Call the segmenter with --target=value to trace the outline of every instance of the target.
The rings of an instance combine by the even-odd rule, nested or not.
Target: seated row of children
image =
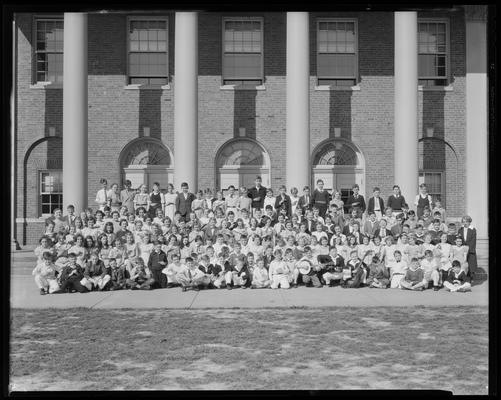
[[[72,246],[62,241],[63,235],[59,236],[60,241],[53,247],[48,237],[41,238],[41,246],[37,249],[39,261],[33,272],[41,294],[71,291],[85,292],[93,290],[148,289],[181,286],[183,290],[206,288],[279,288],[297,287],[298,283],[316,287],[339,285],[343,287],[357,288],[363,286],[384,288],[388,287],[421,290],[431,282],[435,291],[444,286],[454,292],[447,282],[461,281],[461,291],[469,286],[468,268],[462,239],[458,235],[454,247],[445,241],[446,235],[442,235],[442,242],[433,248],[426,248],[422,254],[411,247],[392,245],[391,237],[387,238],[388,245],[378,252],[376,247],[369,245],[365,246],[361,255],[361,244],[351,247],[329,246],[325,237],[321,241],[326,251],[314,252],[310,246],[286,246],[266,247],[264,253],[255,253],[249,250],[242,251],[242,243],[236,241],[232,249],[222,242],[221,234],[214,245],[201,246],[197,249],[187,246],[187,256],[183,257],[172,236],[171,247],[166,247],[159,239],[149,244],[149,235],[144,233],[142,247],[133,243],[133,235],[128,233],[126,246],[117,238],[113,247],[107,245],[107,237],[103,233],[100,247],[82,247],[83,236],[77,236],[77,243]],[[86,237],[87,243],[92,244],[92,237]],[[463,250],[455,253],[455,248]],[[421,286],[416,277],[420,278]]]

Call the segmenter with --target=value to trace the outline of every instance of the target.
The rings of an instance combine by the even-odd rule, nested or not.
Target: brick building
[[[15,185],[15,237],[21,246],[33,244],[42,235],[44,218],[55,206],[97,207],[94,201],[101,177],[121,184],[126,177],[136,186],[159,181],[163,187],[171,181],[177,189],[184,180],[193,188],[225,188],[230,184],[251,186],[256,175],[262,175],[264,185],[275,188],[283,184],[300,188],[322,177],[328,189],[338,188],[345,198],[356,181],[367,199],[377,184],[386,200],[396,182],[410,204],[416,197],[418,182],[426,182],[433,197],[441,199],[451,220],[469,212],[482,240],[487,239],[487,128],[486,7],[462,6],[450,10],[407,12],[266,12],[262,13],[170,12],[32,14],[16,13],[14,25],[15,95],[14,157]]]

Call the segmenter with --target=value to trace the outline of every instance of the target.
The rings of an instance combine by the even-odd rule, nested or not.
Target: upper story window
[[[168,23],[167,18],[149,17],[137,17],[128,19],[128,84],[155,85],[166,85],[168,81]]]
[[[449,38],[448,25],[447,21],[425,20],[420,19],[418,23],[418,66],[419,84],[425,86],[446,86],[448,83],[448,68]]]
[[[223,18],[223,64],[222,72],[224,85],[249,86],[254,86],[262,85],[264,77],[263,70],[263,22],[262,18]]]
[[[357,24],[356,20],[340,19],[321,19],[317,21],[317,71],[318,85],[343,86],[353,86],[357,84],[358,68],[358,53]]]
[[[35,43],[35,82],[40,83],[56,83],[61,84],[63,81],[63,43],[64,23],[62,18],[46,18],[35,20]]]

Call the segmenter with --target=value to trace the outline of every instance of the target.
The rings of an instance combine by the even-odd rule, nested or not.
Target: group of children
[[[363,196],[356,194],[347,214],[338,193],[323,197],[322,181],[311,197],[306,186],[302,196],[296,200],[281,187],[277,196],[265,203],[270,194],[256,178],[256,188],[241,188],[239,197],[232,186],[225,198],[220,191],[215,199],[199,191],[196,197],[187,191],[187,186],[166,204],[157,184],[152,192],[139,202],[135,194],[131,193],[132,205],[123,205],[117,188],[98,196],[100,208],[95,212],[88,208],[77,215],[73,206],[68,206],[66,216],[58,208],[47,222],[46,231],[35,251],[38,262],[32,273],[41,294],[128,289],[132,290],[179,287],[183,290],[252,288],[288,288],[302,285],[320,288],[326,286],[385,288],[397,288],[409,290],[439,289],[443,287],[450,292],[470,291],[472,276],[469,263],[472,253],[472,247],[464,242],[474,233],[469,216],[462,217],[462,228],[457,232],[455,223],[445,224],[445,210],[435,203],[435,209],[418,199],[419,214],[409,209],[397,192],[389,200],[397,210],[384,206],[384,202],[376,196],[369,200],[367,210]],[[186,209],[187,200],[192,208]]]

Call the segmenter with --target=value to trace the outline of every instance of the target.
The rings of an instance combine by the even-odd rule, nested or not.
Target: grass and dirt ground
[[[487,394],[488,376],[488,311],[486,307],[383,307],[378,308],[271,309],[253,310],[156,310],[124,309],[120,310],[58,309],[33,310],[13,308],[11,317],[10,364],[10,389],[17,391],[102,390],[189,390],[212,389],[235,390],[305,389],[312,390],[359,389],[434,389],[451,391],[455,394]]]

